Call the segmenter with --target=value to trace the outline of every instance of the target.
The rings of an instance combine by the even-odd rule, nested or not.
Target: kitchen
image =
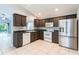
[[[22,11],[19,11],[17,14],[17,11],[14,12],[10,14],[13,14],[11,16],[13,19],[13,29],[12,27],[13,31],[10,33],[13,33],[12,37],[13,35],[13,47],[20,48],[30,44],[36,41],[41,40],[49,43],[53,43],[59,45],[59,47],[63,46],[68,48],[65,49],[69,48],[73,49],[78,50],[78,32],[77,28],[78,30],[77,21],[77,16],[76,12],[75,14],[71,14],[59,16],[55,17],[47,18],[42,19],[38,17],[37,18],[32,16],[29,16],[29,17],[20,13],[18,13]],[[68,38],[67,37],[65,38],[61,37],[61,35],[60,30],[63,34],[67,34],[67,33],[63,33],[66,31],[69,31],[68,34],[69,36],[72,32],[72,34],[76,35],[76,39],[74,40],[71,39],[73,38],[66,40],[64,40]],[[70,29],[70,27],[67,26],[70,26],[75,30],[72,30],[72,31],[69,30],[71,29],[68,30],[69,27]],[[75,23],[73,22],[76,22],[76,23],[76,24],[76,25],[73,26],[75,27],[72,26],[71,25],[75,24]],[[67,21],[67,19],[72,20],[74,21],[69,21]],[[73,20],[75,19],[76,20],[76,21],[75,21]],[[63,20],[64,20],[66,21],[62,21]],[[66,26],[66,27],[62,27],[65,26]],[[76,32],[75,34],[73,33]],[[60,33],[60,37],[59,35]],[[65,25],[64,24],[65,22]],[[66,29],[63,29],[64,28]],[[76,31],[75,29],[76,28]]]

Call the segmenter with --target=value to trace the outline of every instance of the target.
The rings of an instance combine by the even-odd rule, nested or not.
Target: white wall
[[[18,5],[12,5],[14,4],[10,5],[11,4],[7,5],[0,5],[0,13],[2,13],[6,14],[6,15],[11,21],[10,25],[11,23],[11,30],[12,30],[10,34],[12,35],[10,35],[11,39],[11,40],[8,41],[11,42],[11,46],[9,47],[13,47],[13,13],[16,13],[27,16],[27,17],[32,16],[34,17],[34,15],[29,12],[29,11]]]

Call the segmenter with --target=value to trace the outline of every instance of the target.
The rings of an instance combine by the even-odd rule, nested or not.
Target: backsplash
[[[26,26],[22,27],[14,26],[13,28],[13,32],[14,31],[26,30]]]

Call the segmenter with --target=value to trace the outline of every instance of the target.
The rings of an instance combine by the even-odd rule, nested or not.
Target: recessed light
[[[38,15],[41,15],[41,13],[38,13]]]
[[[59,11],[59,9],[57,8],[55,8],[55,11]]]

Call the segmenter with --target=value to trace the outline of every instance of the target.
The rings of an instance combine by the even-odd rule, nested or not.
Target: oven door
[[[50,32],[44,31],[44,40],[50,42],[52,42],[52,32]]]

